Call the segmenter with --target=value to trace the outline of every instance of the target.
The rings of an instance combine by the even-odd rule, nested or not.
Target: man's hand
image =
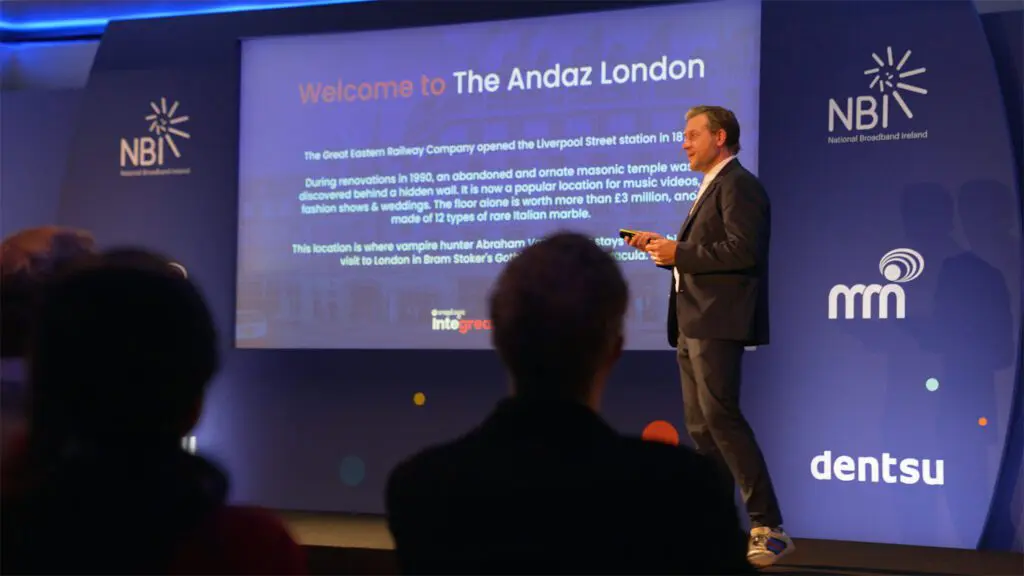
[[[675,263],[675,257],[677,242],[659,237],[650,241],[646,246],[646,250],[658,266],[673,266]]]
[[[649,243],[653,240],[662,238],[662,236],[656,233],[640,231],[629,239],[628,244],[633,247],[642,250],[646,250]]]

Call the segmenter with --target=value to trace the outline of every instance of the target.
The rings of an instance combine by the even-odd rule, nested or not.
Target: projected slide
[[[239,254],[236,341],[239,348],[478,349],[490,347],[487,295],[501,267],[534,240],[561,228],[586,232],[615,255],[629,279],[632,297],[626,340],[629,349],[666,349],[665,325],[670,275],[617,237],[618,228],[650,229],[673,236],[694,200],[702,177],[690,168],[681,148],[685,111],[696,104],[720,104],[735,110],[742,127],[742,163],[757,172],[760,11],[756,2],[702,3],[503,22],[345,34],[246,40],[243,44],[241,81]]]

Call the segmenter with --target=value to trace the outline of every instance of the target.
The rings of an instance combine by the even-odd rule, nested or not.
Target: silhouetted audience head
[[[53,276],[42,288],[32,321],[26,356],[31,393],[27,450],[4,469],[2,571],[17,573],[167,573],[175,563],[184,538],[224,506],[228,479],[212,464],[181,449],[181,439],[199,418],[205,389],[218,367],[217,338],[212,317],[198,289],[162,256],[128,248],[101,253]]]
[[[168,270],[177,276],[187,278],[187,273],[183,266],[158,253],[139,248],[121,247],[103,252],[103,257],[106,262],[145,269]]]
[[[96,243],[89,233],[79,230],[54,226],[46,226],[22,230],[5,238],[0,246],[0,355],[5,358],[19,358],[24,356],[34,302],[45,282],[59,272],[93,253]]]
[[[628,287],[618,266],[611,255],[598,247],[592,239],[578,233],[562,232],[548,237],[524,249],[500,274],[490,298],[493,343],[512,378],[515,393],[520,396],[547,397],[586,401],[595,406],[604,381],[621,352],[623,343],[623,323],[628,304]]]
[[[108,443],[120,448],[143,447],[150,451],[177,444],[199,418],[205,389],[218,367],[217,335],[211,314],[199,290],[161,255],[126,249],[106,252],[86,265],[53,280],[44,291],[29,354],[29,372],[33,389],[31,436],[49,438],[49,450],[65,450],[67,441],[97,449]]]

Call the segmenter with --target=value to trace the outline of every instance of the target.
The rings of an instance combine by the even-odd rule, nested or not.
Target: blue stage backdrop
[[[989,47],[972,3],[965,2],[768,2],[761,8],[760,157],[741,160],[757,168],[774,202],[772,344],[748,354],[744,404],[766,452],[790,530],[795,536],[975,548],[989,516],[1005,518],[1006,495],[993,494],[1006,453],[1003,490],[1013,490],[1020,460],[1005,444],[1014,400],[1019,401],[1021,258],[1019,191],[1007,119]],[[104,37],[86,91],[61,198],[61,221],[93,229],[103,244],[142,244],[166,251],[184,265],[209,296],[228,350],[234,343],[238,225],[240,38],[438,24],[587,10],[595,6],[460,3],[460,12],[381,3],[111,24]],[[458,435],[476,423],[507,390],[499,363],[491,351],[229,350],[197,434],[198,447],[232,472],[234,499],[285,509],[381,513],[383,480],[395,462],[422,447]],[[605,402],[606,417],[623,432],[639,434],[649,426],[682,430],[682,401],[671,350],[627,353],[615,375]],[[269,285],[263,296],[284,308],[305,306],[298,279]],[[149,132],[151,117],[165,108],[176,119],[174,147]],[[677,131],[689,100],[681,97],[677,118],[660,117],[653,131]],[[450,46],[448,59],[485,57],[469,46]],[[678,144],[663,146],[663,161],[679,161]],[[372,58],[347,46],[335,58]],[[687,203],[664,209],[682,220]],[[139,175],[137,164],[145,164],[158,175]],[[677,31],[686,35],[688,22],[680,16]],[[281,196],[294,200],[297,189],[289,186]]]

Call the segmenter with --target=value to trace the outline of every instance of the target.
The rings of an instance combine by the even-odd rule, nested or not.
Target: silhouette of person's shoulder
[[[687,448],[620,435],[595,416],[588,431],[585,417],[572,429],[550,430],[545,440],[532,427],[516,423],[497,430],[487,424],[449,443],[432,446],[406,459],[392,470],[386,490],[388,521],[404,572],[421,573],[502,570],[591,573],[598,572],[736,574],[755,573],[746,561],[746,536],[741,530],[734,502],[727,497],[712,461]],[[654,532],[636,533],[636,525],[659,526]],[[549,558],[541,553],[555,545],[560,552]]]
[[[627,436],[620,436],[616,457],[619,462],[619,468],[632,476],[627,483],[646,493],[644,500],[659,503],[695,519],[707,518],[718,523],[723,515],[730,517],[732,521],[739,522],[734,503],[730,500],[722,501],[717,496],[723,493],[723,481],[712,461],[686,446],[679,446]]]
[[[676,446],[619,434],[595,414],[592,421],[587,421],[572,429],[551,429],[549,439],[543,440],[526,438],[536,431],[519,431],[528,427],[516,421],[496,423],[493,415],[479,427],[449,442],[432,445],[405,459],[393,469],[388,484],[397,488],[406,481],[423,487],[425,482],[446,482],[446,478],[456,474],[464,477],[468,469],[502,465],[510,458],[552,459],[551,463],[556,469],[563,463],[575,469],[596,465],[605,470],[605,474],[646,482],[645,478],[663,479],[667,477],[682,478],[687,485],[714,481],[714,468],[710,461],[687,446]],[[660,481],[648,484],[648,489],[654,488]]]
[[[710,470],[712,465],[708,459],[686,446],[678,446],[655,441],[648,441],[637,437],[627,436],[620,436],[619,449],[626,457],[633,458],[650,465],[662,467],[666,470],[683,471],[695,468]]]
[[[433,476],[445,476],[467,450],[465,445],[470,435],[466,435],[450,442],[430,446],[402,460],[389,474],[386,490],[389,494],[392,489],[404,488],[406,481],[416,479],[413,483],[418,485],[420,480]]]
[[[413,493],[431,493],[434,499],[454,483],[477,470],[506,466],[509,460],[520,458],[546,464],[549,477],[563,467],[569,475],[595,468],[594,484],[612,484],[624,488],[640,488],[648,495],[664,492],[670,499],[689,490],[708,491],[715,490],[719,481],[713,462],[688,447],[650,441],[620,434],[606,425],[595,415],[596,424],[589,430],[577,431],[571,441],[556,437],[556,431],[546,442],[534,442],[528,439],[515,438],[518,426],[512,425],[497,433],[488,429],[490,420],[479,427],[449,442],[430,446],[400,462],[391,472],[386,491],[389,499],[413,500]],[[406,494],[399,499],[398,490]]]
[[[299,575],[307,573],[305,553],[290,535],[283,523],[276,516],[260,508],[243,506],[223,506],[211,515],[209,519],[185,539],[175,559],[173,573],[187,574],[194,573]]]

